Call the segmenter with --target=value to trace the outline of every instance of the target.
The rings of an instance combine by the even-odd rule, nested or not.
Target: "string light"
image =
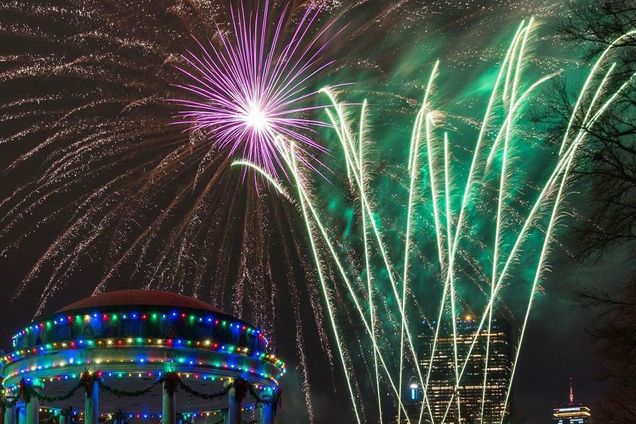
[[[135,412],[128,412],[118,411],[116,412],[101,412],[98,416],[102,419],[108,419],[110,420],[119,416],[131,419],[161,419],[162,413]],[[225,412],[223,408],[194,412],[183,412],[179,414],[184,418],[187,419],[203,417],[208,417],[221,415]],[[62,408],[39,406],[39,412],[47,412],[54,416],[58,416],[65,410]],[[241,406],[241,412],[248,412],[253,411],[257,408],[255,404]],[[75,418],[83,419],[84,415],[84,411],[75,410],[71,413]]]
[[[121,307],[105,311],[75,311],[32,323],[13,336],[14,351],[1,357],[7,392],[17,391],[20,381],[58,382],[78,379],[81,373],[92,368],[98,375],[113,378],[160,378],[166,371],[166,364],[182,377],[214,381],[232,381],[232,377],[271,382],[261,387],[277,386],[286,369],[284,362],[274,354],[267,352],[268,341],[259,329],[239,320],[205,311],[177,310],[169,307],[139,308],[127,311]],[[177,353],[167,362],[165,350]]]
[[[284,362],[274,355],[266,353],[268,342],[260,330],[240,321],[223,318],[207,313],[203,314],[173,310],[156,311],[92,313],[81,313],[62,315],[37,323],[31,324],[13,336],[13,345],[16,350],[0,358],[1,362],[6,365],[29,356],[45,353],[54,349],[62,349],[84,347],[118,347],[134,345],[138,346],[207,348],[217,351],[250,356],[255,359],[267,361],[280,368],[284,368]],[[200,340],[186,340],[178,338],[149,338],[131,334],[126,337],[109,338],[91,337],[87,336],[73,339],[69,336],[64,336],[62,331],[52,331],[57,328],[68,327],[77,327],[77,333],[82,333],[89,325],[91,331],[105,327],[110,330],[117,330],[121,333],[123,329],[121,322],[126,320],[135,320],[152,323],[171,322],[177,320],[191,324],[202,323],[212,329],[213,335]],[[240,339],[242,335],[253,336],[258,344],[258,348],[254,348],[248,337],[243,343]],[[35,340],[24,340],[28,338]]]
[[[190,313],[175,311],[169,313],[161,312],[143,312],[145,313],[132,312],[80,314],[59,316],[39,323],[32,323],[21,331],[14,335],[12,338],[15,344],[18,338],[26,336],[34,332],[53,328],[54,326],[63,325],[74,322],[78,323],[85,322],[90,322],[94,320],[109,321],[117,321],[121,319],[128,320],[155,321],[162,321],[178,319],[192,323],[205,323],[211,325],[237,330],[250,335],[255,335],[260,339],[267,341],[259,329],[250,326],[238,320],[234,321],[228,318],[222,319],[209,314],[202,315],[194,313]]]
[[[265,360],[277,366],[284,366],[284,361],[278,358],[274,355],[244,347],[228,344],[221,344],[208,339],[200,341],[176,339],[160,339],[142,338],[139,337],[135,338],[116,338],[94,339],[79,339],[70,341],[49,343],[28,349],[22,349],[14,351],[0,358],[0,361],[6,365],[31,356],[49,353],[50,351],[58,349],[75,348],[83,346],[92,347],[119,348],[123,346],[166,347],[184,347],[210,350],[220,352],[225,352],[246,355],[261,360]]]
[[[90,365],[94,363],[105,364],[157,364],[166,363],[165,358],[156,358],[147,359],[143,358],[127,360],[113,360],[109,359],[101,360],[89,360],[83,361],[80,359],[70,358],[66,361],[54,362],[44,365],[35,365],[12,371],[4,376],[6,381],[21,375],[26,377],[30,374],[37,371],[48,371],[52,369],[58,369],[70,366],[75,366]],[[219,370],[231,370],[246,374],[263,378],[270,380],[277,384],[280,377],[285,374],[286,369],[282,367],[278,375],[273,375],[261,370],[228,362],[217,361],[205,363],[202,361],[189,360],[185,358],[178,358],[176,364],[186,364],[201,367],[205,366]],[[136,374],[145,377],[151,374],[152,371],[142,369],[134,371],[106,370],[101,370],[100,373],[117,377],[132,376]],[[199,379],[204,373],[197,372],[195,373],[184,373],[184,375],[191,375]],[[72,376],[78,375],[77,373],[68,374]],[[161,373],[152,374],[152,375],[161,375]],[[30,377],[25,379],[30,382]]]

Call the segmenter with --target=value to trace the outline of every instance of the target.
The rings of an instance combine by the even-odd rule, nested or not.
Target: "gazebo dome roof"
[[[103,397],[102,404],[108,411],[116,411],[119,404],[118,392],[135,393],[154,387],[168,372],[176,374],[187,395],[181,407],[191,411],[204,411],[228,381],[240,379],[254,386],[254,390],[275,390],[286,369],[283,361],[269,351],[267,339],[260,329],[240,319],[218,311],[209,304],[191,297],[165,291],[132,289],[109,292],[89,297],[70,304],[55,313],[32,322],[14,335],[12,339],[13,351],[0,358],[0,376],[4,377],[3,386],[14,396],[18,395],[23,380],[40,382],[47,393],[47,407],[80,406],[85,401],[82,393],[75,394],[79,377],[86,372],[96,374],[109,394]],[[161,410],[162,405],[155,393],[143,392],[136,403],[127,404],[136,411]]]
[[[103,293],[85,298],[70,304],[62,308],[57,312],[65,312],[95,308],[108,307],[147,306],[161,306],[202,310],[211,312],[220,313],[209,304],[192,297],[187,296],[171,292],[155,290],[131,289]]]

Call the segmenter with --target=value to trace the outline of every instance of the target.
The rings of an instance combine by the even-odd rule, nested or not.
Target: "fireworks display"
[[[496,422],[484,417],[484,406],[490,367],[489,362],[493,317],[501,311],[514,317],[514,306],[506,302],[505,291],[512,292],[513,300],[526,297],[519,318],[521,326],[501,414],[495,421],[503,424],[528,319],[542,277],[567,188],[569,173],[588,132],[631,83],[631,78],[616,85],[615,65],[608,58],[613,47],[632,35],[627,34],[608,47],[593,66],[578,98],[552,165],[544,165],[538,174],[524,168],[525,155],[546,157],[545,145],[528,146],[529,140],[519,134],[524,109],[541,86],[558,75],[552,74],[528,81],[524,77],[529,44],[534,26],[533,20],[519,28],[498,72],[474,147],[466,164],[459,164],[444,124],[444,111],[437,109],[431,99],[439,72],[439,61],[433,67],[421,107],[415,118],[406,161],[407,184],[405,228],[390,228],[401,233],[403,248],[398,257],[392,256],[393,245],[387,244],[382,215],[384,205],[373,200],[369,193],[373,191],[368,175],[374,163],[365,152],[373,146],[367,127],[368,116],[367,103],[363,103],[357,125],[352,121],[346,105],[329,89],[323,90],[333,103],[327,111],[343,154],[349,184],[358,200],[359,228],[348,245],[333,233],[333,217],[326,215],[308,182],[308,172],[300,167],[293,144],[283,156],[291,174],[308,232],[329,318],[357,421],[364,421],[363,408],[369,404],[370,394],[355,392],[356,366],[347,360],[351,347],[337,319],[340,308],[349,307],[362,326],[373,357],[379,421],[396,413],[399,421],[440,423],[461,421],[462,380],[473,354],[483,357],[481,415],[467,417],[478,422]],[[429,399],[431,371],[435,360],[440,329],[446,320],[452,330],[454,346],[455,389],[448,398],[443,414],[434,416]],[[409,416],[403,402],[402,388],[405,384],[405,373],[413,373],[423,391],[423,400],[417,417]],[[480,323],[464,356],[459,355],[456,324],[468,312]],[[434,336],[430,357],[422,358],[416,342],[422,320],[429,321]],[[333,300],[331,292],[338,290],[322,269],[333,266],[353,304],[345,306]],[[413,305],[430,303],[430,286],[441,288],[436,315],[428,316]],[[383,395],[392,391],[396,411],[384,412]],[[487,338],[485,352],[474,349],[482,332]],[[417,257],[413,252],[419,242],[427,245]]]
[[[277,135],[283,135],[297,144],[302,150],[320,150],[320,144],[307,134],[312,127],[321,125],[322,122],[298,116],[318,107],[301,106],[316,94],[305,89],[312,77],[324,71],[331,63],[320,64],[327,46],[319,40],[331,27],[326,26],[310,40],[306,40],[318,15],[318,10],[307,9],[284,47],[279,45],[286,14],[282,13],[274,25],[270,24],[269,5],[266,1],[263,13],[254,13],[250,18],[241,2],[239,13],[231,12],[233,39],[227,39],[223,34],[219,34],[222,47],[218,49],[212,44],[207,48],[201,45],[199,54],[191,53],[184,58],[194,71],[180,70],[193,81],[181,87],[201,98],[195,101],[185,99],[176,101],[184,110],[178,114],[183,119],[177,123],[187,123],[192,131],[206,130],[212,141],[231,155],[239,155],[274,172],[281,164],[274,140]]]
[[[531,11],[525,1],[469,2],[458,7],[440,27],[427,24],[449,6],[446,2],[235,1],[13,1],[0,4],[0,29],[7,39],[0,51],[1,164],[4,170],[0,201],[0,254],[21,266],[11,301],[39,314],[60,304],[60,298],[126,287],[141,287],[189,293],[261,327],[291,365],[287,383],[301,387],[302,421],[316,422],[334,412],[320,407],[323,392],[347,393],[355,422],[451,422],[461,415],[459,389],[448,400],[443,418],[434,417],[427,397],[437,340],[446,326],[457,336],[456,320],[467,313],[476,318],[480,334],[490,334],[495,316],[516,322],[513,376],[535,296],[540,291],[561,215],[569,213],[565,202],[571,169],[586,139],[586,132],[612,105],[627,83],[615,76],[611,47],[602,54],[584,79],[571,120],[556,143],[529,115],[543,105],[550,83],[570,76],[560,70],[569,59],[532,53],[537,41],[535,20],[528,19],[512,33],[507,26],[537,11],[546,16],[554,12],[554,2],[538,1]],[[478,353],[475,337],[466,355],[460,354],[454,337],[454,386],[459,387],[473,355],[484,355],[483,382],[488,382],[489,345]],[[409,378],[423,389],[424,399],[414,419],[402,401]],[[430,357],[423,357],[417,338],[425,332],[435,341]],[[452,46],[447,41],[458,28],[466,30]],[[505,389],[508,403],[513,379]],[[472,63],[488,64],[473,71]]]

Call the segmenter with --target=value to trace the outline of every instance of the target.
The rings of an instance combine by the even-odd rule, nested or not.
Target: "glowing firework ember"
[[[317,107],[306,105],[315,92],[309,88],[312,78],[329,66],[332,62],[322,60],[328,43],[321,40],[331,25],[325,26],[319,33],[308,39],[319,12],[308,7],[288,40],[282,38],[282,30],[287,16],[283,10],[275,26],[270,24],[269,3],[265,2],[263,14],[256,13],[248,14],[241,3],[237,11],[231,10],[233,38],[219,31],[219,48],[212,41],[206,46],[199,44],[199,52],[191,52],[183,58],[191,65],[192,70],[180,69],[190,79],[190,83],[179,86],[195,95],[196,100],[175,100],[184,109],[178,114],[182,119],[178,122],[188,124],[192,130],[202,130],[206,132],[210,141],[235,156],[243,157],[273,173],[280,167],[280,154],[274,140],[277,135],[282,135],[299,146],[306,153],[323,150],[309,135],[314,127],[325,124],[306,117],[306,113]]]

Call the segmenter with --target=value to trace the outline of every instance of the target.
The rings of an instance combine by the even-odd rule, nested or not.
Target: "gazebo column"
[[[20,424],[26,424],[26,410],[25,403],[20,401],[17,405],[17,423]]]
[[[248,383],[241,379],[235,379],[230,388],[228,394],[228,411],[225,419],[226,424],[241,424],[241,404],[247,392],[247,385]]]
[[[263,391],[260,395],[262,401],[258,405],[258,415],[257,420],[258,424],[273,424],[274,422],[275,405],[276,399],[271,390],[272,389],[266,389],[266,391]]]
[[[14,399],[13,399],[5,405],[4,414],[4,424],[16,424],[16,410],[15,406]]]
[[[60,420],[60,424],[71,424],[71,419],[72,411],[70,407],[69,408],[63,409],[61,412]]]
[[[0,424],[4,424],[5,420],[6,403],[7,399],[5,396],[4,401],[0,407]],[[4,378],[0,376],[0,393],[4,393],[4,387],[2,383],[4,382]]]
[[[89,379],[86,383],[87,385],[85,395],[85,408],[84,412],[85,424],[99,424],[99,387],[98,383],[96,379]]]
[[[163,383],[162,400],[162,424],[177,424],[176,401],[176,394],[175,394],[179,378],[177,374],[172,373],[167,375]]]
[[[225,424],[239,424],[241,417],[241,409],[240,402],[236,398],[236,391],[233,385],[229,390],[228,395],[228,406],[227,413],[225,419]]]
[[[123,417],[123,413],[120,411],[118,411],[115,415],[113,421],[114,424],[123,424],[124,422]]]
[[[26,402],[25,412],[26,418],[26,424],[39,424],[39,398],[34,395],[30,397],[29,402]],[[39,389],[34,387],[35,390]]]

